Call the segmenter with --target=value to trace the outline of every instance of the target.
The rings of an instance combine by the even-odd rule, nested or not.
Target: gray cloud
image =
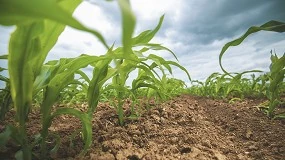
[[[272,19],[277,20],[285,21],[285,14],[283,6],[285,6],[285,0],[275,0],[271,1],[265,0],[250,0],[252,1],[244,0],[235,1],[223,0],[215,0],[210,2],[206,0],[196,0],[192,1],[184,1],[185,5],[183,5],[181,17],[179,17],[177,22],[173,23],[169,18],[165,29],[174,28],[180,36],[174,35],[177,39],[186,43],[208,44],[216,40],[221,40],[225,38],[230,38],[234,36],[238,35],[242,33],[251,26],[255,25],[259,25],[264,23]]]

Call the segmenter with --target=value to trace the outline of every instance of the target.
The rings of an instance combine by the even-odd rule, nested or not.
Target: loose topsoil
[[[246,99],[232,104],[222,100],[214,100],[203,97],[197,97],[186,95],[182,95],[166,102],[159,104],[155,104],[151,103],[151,109],[148,110],[142,109],[142,114],[137,120],[127,120],[124,126],[121,127],[118,123],[116,112],[108,103],[100,103],[94,116],[93,121],[93,141],[91,149],[83,157],[78,156],[84,145],[79,134],[75,134],[71,145],[70,136],[81,127],[80,121],[74,117],[65,115],[56,118],[49,129],[50,133],[57,133],[61,138],[61,144],[57,154],[50,154],[50,159],[66,159],[121,160],[137,160],[141,159],[146,160],[182,159],[205,160],[209,159],[218,160],[285,160],[285,120],[271,120],[264,115],[256,106],[265,101],[263,100]],[[40,131],[40,117],[38,111],[33,111],[29,118],[28,127],[28,131],[31,141],[35,138],[31,137]],[[5,150],[0,150],[0,159],[13,159],[15,152],[20,148],[11,141]],[[14,113],[9,112],[5,121],[0,123],[0,131],[3,131],[6,123],[11,123]],[[50,150],[56,142],[51,136],[48,140]],[[86,108],[86,105],[83,104],[77,108]],[[34,153],[40,152],[36,147]],[[143,102],[141,106],[147,106]]]

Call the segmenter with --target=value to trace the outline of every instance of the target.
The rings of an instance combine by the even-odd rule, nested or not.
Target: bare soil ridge
[[[70,136],[76,129],[80,128],[80,121],[70,116],[63,116],[56,118],[49,130],[60,135],[62,144],[56,155],[50,155],[52,159],[67,159],[122,160],[126,159],[135,160],[141,159],[146,160],[179,159],[202,160],[206,159],[225,160],[248,160],[252,159],[265,160],[273,159],[280,160],[285,159],[285,120],[269,120],[256,106],[263,101],[248,99],[232,104],[219,100],[213,100],[201,97],[197,97],[186,95],[182,95],[166,102],[155,106],[151,110],[146,110],[139,119],[126,122],[125,126],[122,127],[118,125],[115,110],[106,103],[99,104],[97,112],[94,113],[93,126],[93,143],[91,148],[85,157],[76,157],[83,147],[80,135],[75,137],[72,144],[70,142]],[[29,132],[31,135],[37,133],[40,127],[40,120],[37,112],[33,112],[30,117],[29,122]],[[11,143],[6,150],[0,152],[0,159],[11,159],[15,151],[19,148]],[[2,132],[6,123],[11,121],[13,113],[9,113],[10,115],[6,121],[0,123],[0,129]],[[54,140],[50,137],[50,148],[54,144]]]

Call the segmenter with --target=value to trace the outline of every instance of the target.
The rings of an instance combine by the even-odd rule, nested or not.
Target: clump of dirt
[[[131,160],[193,159],[239,160],[262,159],[284,159],[285,155],[285,133],[284,120],[269,120],[256,106],[263,101],[261,100],[248,99],[230,104],[221,100],[213,100],[201,97],[196,97],[187,95],[183,95],[158,105],[153,106],[151,110],[145,110],[139,118],[135,120],[127,120],[124,126],[119,126],[117,120],[117,116],[114,109],[107,103],[100,103],[93,119],[93,140],[92,147],[84,157],[78,156],[84,145],[82,142],[80,134],[73,134],[76,130],[80,129],[81,125],[80,121],[74,117],[65,115],[55,118],[52,125],[49,129],[51,133],[57,133],[61,138],[61,145],[57,153],[49,155],[53,159],[71,159],[116,160]],[[37,112],[31,114],[29,118],[28,129],[30,135],[35,134],[40,131],[40,120]],[[15,145],[9,145],[5,151],[0,152],[0,157],[12,158],[17,149]],[[8,119],[0,123],[0,130],[3,130],[5,124],[10,121],[14,113],[9,113]],[[52,136],[49,139],[49,149],[53,147],[55,141]],[[36,148],[35,153],[39,152]],[[87,107],[83,105],[81,108]]]

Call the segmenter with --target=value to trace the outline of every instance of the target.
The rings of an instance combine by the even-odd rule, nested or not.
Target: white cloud
[[[166,14],[174,20],[174,21],[178,19],[181,14],[180,10],[179,9],[183,4],[183,0],[166,0],[168,1],[162,0],[154,0],[156,1],[150,0],[132,0],[131,3],[134,11],[138,17],[139,20],[150,21],[157,20],[161,15]]]
[[[74,17],[76,18],[85,25],[93,29],[100,31],[100,33],[107,36],[108,37],[116,37],[118,36],[120,31],[119,27],[112,23],[112,19],[105,13],[111,11],[103,10],[100,6],[88,3],[83,1],[74,13]]]

